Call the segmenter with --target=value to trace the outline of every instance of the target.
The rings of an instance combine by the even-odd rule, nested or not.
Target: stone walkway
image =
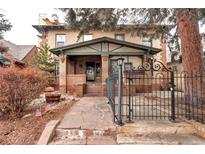
[[[115,132],[116,127],[115,126],[112,120],[113,120],[113,115],[110,107],[107,103],[107,101],[106,97],[82,97],[73,107],[70,111],[65,114],[64,118],[59,125],[56,130],[57,135],[53,142],[50,144],[116,144],[114,137],[111,132]]]
[[[127,123],[121,127],[117,127],[113,122],[113,115],[110,107],[107,103],[107,99],[104,97],[82,97],[72,108],[70,111],[65,114],[64,118],[61,122],[56,129],[56,134],[54,138],[50,144],[70,144],[91,145],[96,144],[100,145],[104,144],[108,145],[119,144],[176,144],[205,144],[205,140],[195,135],[196,131],[193,126],[185,122],[174,123],[167,120],[150,120],[139,120],[129,124]]]
[[[58,127],[60,129],[102,129],[102,130],[115,128],[115,127],[112,121],[113,117],[113,115],[110,107],[107,103],[107,99],[104,97],[82,97],[79,102],[76,103],[70,111],[65,114],[64,119],[63,119]]]

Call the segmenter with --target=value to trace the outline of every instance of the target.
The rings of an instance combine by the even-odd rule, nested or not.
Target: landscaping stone
[[[23,116],[22,119],[24,119],[28,117],[32,116],[32,114],[27,114]]]
[[[59,122],[59,120],[52,120],[48,122],[39,140],[37,144],[40,145],[44,145],[48,144],[51,139],[52,139],[55,134],[55,129],[57,125]]]
[[[38,98],[33,100],[30,104],[31,105],[40,105],[46,102],[46,101],[45,97],[41,98]]]
[[[54,87],[46,87],[45,92],[54,92],[55,91]]]

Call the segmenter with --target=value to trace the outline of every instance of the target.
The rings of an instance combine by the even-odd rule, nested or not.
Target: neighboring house
[[[10,65],[14,64],[20,66],[27,66],[25,65],[33,66],[34,64],[34,57],[37,52],[37,49],[35,45],[17,45],[9,41],[2,39],[0,39],[0,46],[2,47],[2,51],[0,51],[0,60],[1,66],[5,66],[8,67]]]
[[[60,71],[59,76],[59,83],[61,92],[66,92],[75,93],[81,96],[85,94],[91,94],[106,95],[106,80],[109,74],[117,72],[117,58],[124,58],[124,64],[123,69],[128,69],[131,67],[137,67],[143,62],[146,57],[154,56],[157,60],[162,61],[166,67],[166,46],[162,41],[162,39],[155,39],[151,40],[147,37],[141,38],[137,36],[132,36],[130,31],[126,30],[131,27],[135,29],[139,29],[143,31],[151,32],[156,28],[152,27],[148,27],[127,25],[119,25],[115,30],[111,31],[93,30],[89,31],[89,33],[85,33],[82,37],[78,39],[79,30],[67,29],[64,24],[62,24],[55,22],[50,22],[47,18],[43,20],[47,22],[43,25],[32,25],[40,34],[38,37],[40,38],[40,45],[48,43],[51,48],[51,52],[58,56],[59,56],[59,67]]]
[[[172,62],[168,62],[167,64],[167,67],[174,70],[174,71],[178,73],[182,73],[183,71],[183,69],[182,60],[179,59]]]

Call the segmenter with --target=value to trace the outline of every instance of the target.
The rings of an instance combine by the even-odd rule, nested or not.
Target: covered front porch
[[[106,80],[109,74],[114,72],[117,68],[116,63],[116,59],[120,57],[124,58],[126,63],[133,66],[141,64],[146,56],[152,55],[159,52],[160,49],[153,48],[129,42],[112,39],[112,38],[104,37],[92,40],[78,43],[58,48],[51,49],[51,52],[59,56],[59,66],[60,70],[59,77],[59,87],[61,92],[66,93],[70,93],[75,94],[79,96],[94,94],[104,96],[106,96]]]
[[[75,93],[80,96],[83,96],[84,94],[91,95],[101,95],[102,75],[102,60],[101,56],[97,55],[92,55],[78,56],[74,55],[76,56],[66,56],[67,65],[66,68],[66,91],[71,93]]]

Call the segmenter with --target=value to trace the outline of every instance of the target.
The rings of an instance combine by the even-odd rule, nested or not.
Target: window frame
[[[57,45],[58,44],[57,37],[57,36],[62,35],[64,35],[65,39],[63,43],[65,43],[61,46],[64,46],[66,41],[66,34],[56,34],[55,37],[55,47],[62,47]],[[63,42],[58,41],[61,43]]]
[[[125,41],[125,34],[123,33],[115,33],[114,36],[116,40]],[[119,35],[123,36],[123,40],[119,39],[117,39],[117,36]]]
[[[131,62],[124,62],[124,71],[131,71],[133,67],[133,63]],[[128,69],[127,70],[128,66],[128,64],[130,68]]]
[[[86,41],[94,40],[93,39],[93,34],[91,33],[84,33],[83,36],[83,42]],[[86,40],[85,39],[85,35],[91,35],[92,37],[92,39]]]
[[[153,45],[152,39],[148,36],[146,36],[142,38],[142,41],[143,45],[148,46],[148,45],[145,44],[149,42],[150,43],[149,47],[152,47]],[[143,40],[146,38],[147,38],[147,40]],[[149,40],[149,41],[148,42],[148,40]]]

